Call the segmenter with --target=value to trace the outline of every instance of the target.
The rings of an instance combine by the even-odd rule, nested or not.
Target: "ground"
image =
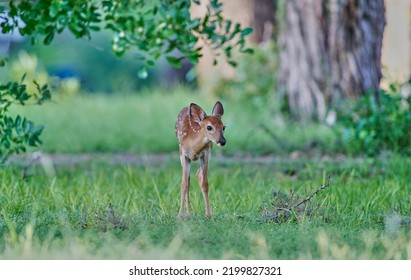
[[[273,157],[213,156],[210,168],[210,198],[213,214],[213,219],[205,219],[202,197],[196,182],[192,181],[192,218],[183,220],[177,218],[181,172],[177,153],[157,155],[113,154],[45,155],[27,168],[28,158],[19,158],[2,172],[1,206],[3,210],[0,229],[4,238],[0,246],[2,258],[91,258],[112,259],[143,258],[246,259],[375,259],[410,258],[409,249],[411,245],[409,209],[410,176],[407,170],[411,160],[393,155],[380,159],[340,157],[336,158]],[[320,192],[292,215],[282,219],[275,219],[279,207],[300,201],[320,188],[330,174],[330,186]],[[53,171],[46,162],[53,163]]]
[[[390,152],[382,152],[376,157],[347,153],[335,128],[316,123],[299,124],[276,118],[249,104],[222,101],[225,109],[223,120],[226,128],[227,145],[223,148],[213,147],[209,176],[212,219],[205,219],[203,199],[194,175],[196,163],[192,169],[192,184],[191,189],[192,217],[188,219],[177,219],[180,196],[181,168],[178,156],[178,144],[174,134],[174,123],[180,109],[192,102],[200,104],[209,114],[215,101],[184,89],[171,94],[160,92],[131,96],[79,96],[68,100],[56,98],[49,104],[22,108],[18,112],[45,126],[42,137],[43,145],[11,160],[0,170],[0,259],[7,259],[312,259],[411,259],[411,211],[411,186],[411,157]],[[300,207],[292,207],[324,186],[330,176],[329,185]]]

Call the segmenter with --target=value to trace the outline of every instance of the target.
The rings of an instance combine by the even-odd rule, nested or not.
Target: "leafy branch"
[[[232,58],[232,53],[236,48],[242,53],[252,53],[252,49],[246,47],[246,37],[252,32],[252,28],[244,28],[239,24],[226,19],[222,15],[222,5],[219,0],[203,0],[208,2],[206,15],[202,18],[191,18],[190,5],[201,5],[201,0],[163,0],[147,2],[140,0],[89,1],[55,0],[43,0],[31,1],[27,0],[15,1],[11,0],[8,9],[0,10],[0,25],[2,33],[10,33],[17,29],[21,35],[30,37],[33,44],[40,40],[46,45],[52,42],[56,34],[68,30],[77,38],[85,37],[91,39],[91,33],[103,29],[113,31],[112,50],[115,54],[120,56],[130,49],[135,49],[136,57],[144,63],[141,76],[145,76],[144,69],[154,66],[156,61],[164,54],[168,62],[175,67],[180,67],[184,58],[193,63],[197,63],[201,55],[202,46],[199,41],[211,46],[216,56],[223,54],[231,65],[236,66],[236,62]]]
[[[201,5],[200,0],[154,0],[149,2],[140,0],[18,0],[11,0],[6,4],[0,1],[0,29],[3,34],[9,34],[18,31],[21,36],[28,37],[33,45],[39,41],[46,45],[51,44],[57,34],[67,30],[77,38],[86,38],[91,39],[92,32],[97,32],[103,29],[113,31],[112,48],[113,53],[120,56],[129,50],[135,50],[136,58],[142,61],[142,65],[139,71],[139,76],[143,78],[147,77],[147,69],[153,66],[160,57],[165,56],[168,62],[175,67],[181,67],[183,58],[195,64],[201,56],[202,47],[200,41],[212,47],[216,56],[224,54],[229,64],[233,66],[237,64],[232,58],[232,53],[236,48],[242,53],[252,53],[252,50],[246,47],[246,37],[252,32],[252,28],[242,28],[240,24],[235,24],[222,16],[222,5],[219,0],[208,0],[206,15],[202,18],[192,18],[190,11],[191,5]],[[25,118],[18,116],[13,118],[8,115],[9,106],[15,103],[23,105],[31,98],[35,98],[37,103],[41,104],[51,96],[47,85],[41,86],[35,82],[37,93],[33,95],[29,94],[23,82],[24,76],[21,82],[11,82],[0,85],[0,160],[4,162],[11,154],[26,151],[26,146],[35,146],[41,143],[39,138],[44,126],[36,126]],[[6,60],[0,60],[0,67],[4,66]]]
[[[36,104],[41,104],[52,97],[47,85],[41,86],[36,82],[34,81],[37,91],[35,94],[28,94],[26,85],[23,83],[25,78],[24,75],[20,82],[9,82],[4,84],[0,84],[0,162],[4,163],[12,154],[16,153],[25,152],[28,146],[35,147],[42,143],[39,138],[44,128],[42,125],[37,126],[31,121],[19,115],[13,118],[8,114],[9,108],[12,104],[17,104],[24,105],[34,100]]]

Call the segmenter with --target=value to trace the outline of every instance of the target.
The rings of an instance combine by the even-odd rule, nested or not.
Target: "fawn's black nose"
[[[220,140],[219,143],[221,146],[225,146],[226,142],[226,141],[224,138]]]

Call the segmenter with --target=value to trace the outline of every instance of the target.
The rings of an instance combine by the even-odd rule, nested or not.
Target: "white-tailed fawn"
[[[190,216],[190,201],[189,197],[190,177],[190,171],[191,161],[199,160],[199,167],[197,172],[197,176],[204,200],[205,206],[205,213],[206,217],[211,217],[211,213],[208,195],[209,186],[208,179],[208,166],[213,142],[220,146],[224,146],[226,143],[224,136],[225,127],[221,118],[224,113],[223,104],[218,100],[212,109],[212,115],[207,116],[204,110],[199,106],[193,103],[181,110],[178,116],[175,126],[175,132],[179,142],[180,159],[182,167],[181,200],[179,214],[180,218],[184,216],[184,202],[185,202],[187,215]]]

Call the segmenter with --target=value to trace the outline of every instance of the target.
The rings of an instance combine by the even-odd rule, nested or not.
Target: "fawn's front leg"
[[[181,154],[180,155],[180,159],[182,168],[182,172],[181,193],[181,199],[179,215],[181,217],[185,216],[184,215],[184,201],[186,198],[186,210],[188,215],[190,215],[190,204],[189,197],[190,177],[190,172],[191,160],[186,157],[185,155]]]
[[[211,212],[209,203],[208,192],[209,187],[208,180],[208,166],[210,155],[210,151],[211,149],[207,150],[204,155],[199,158],[199,168],[197,172],[197,176],[201,190],[203,195],[205,206],[205,214],[207,218],[211,218]]]

